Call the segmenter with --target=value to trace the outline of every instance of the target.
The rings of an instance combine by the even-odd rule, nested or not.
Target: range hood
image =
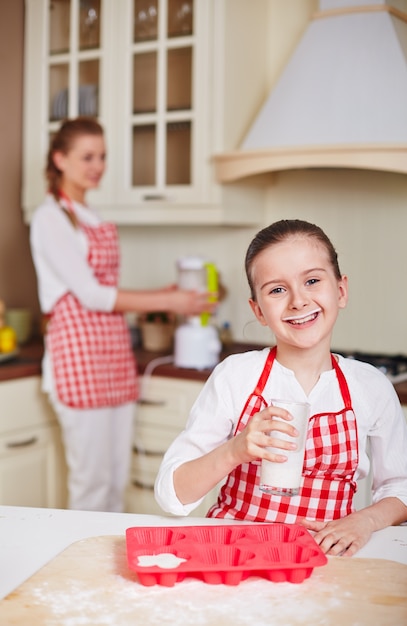
[[[239,149],[234,152],[216,155],[214,160],[218,182],[227,182],[258,174],[288,169],[311,168],[354,168],[407,173],[407,14],[402,11],[407,3],[402,0],[390,2],[380,1],[321,0],[317,13],[313,16],[292,56],[258,115]]]

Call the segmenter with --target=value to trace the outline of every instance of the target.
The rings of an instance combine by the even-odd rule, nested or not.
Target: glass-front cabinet
[[[211,3],[198,0],[132,0],[129,10],[130,18],[123,11],[119,28],[124,35],[121,55],[123,62],[120,87],[121,101],[118,105],[123,126],[125,148],[120,153],[121,198],[125,204],[135,202],[139,206],[156,208],[165,204],[167,208],[205,202],[205,195],[201,173],[205,167],[203,157],[209,153],[209,143],[205,146],[201,135],[203,128],[208,128],[210,104],[206,87],[202,80],[209,81],[208,42]]]
[[[241,24],[247,23],[245,15],[251,3],[226,0],[25,0],[25,61],[23,151],[23,206],[27,222],[35,208],[43,199],[45,191],[44,168],[49,139],[65,118],[83,115],[96,117],[104,127],[107,146],[107,170],[100,188],[89,197],[106,217],[119,223],[170,224],[212,224],[230,222],[253,223],[255,216],[246,210],[226,216],[224,191],[216,183],[211,158],[214,152],[223,150],[223,123],[225,112],[225,44],[228,27],[227,11],[234,11],[234,24],[239,14]]]

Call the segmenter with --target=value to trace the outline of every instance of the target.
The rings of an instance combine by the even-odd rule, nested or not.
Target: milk
[[[297,450],[287,450],[271,447],[267,449],[272,452],[281,455],[287,456],[287,461],[281,463],[269,461],[264,459],[262,461],[260,484],[260,489],[265,492],[280,495],[292,496],[298,494],[301,482],[302,473],[305,451],[305,447],[310,411],[310,405],[307,403],[272,400],[270,404],[276,406],[283,408],[289,411],[293,418],[289,423],[294,426],[299,431],[299,436],[292,438],[285,434],[278,431],[271,431],[270,436],[279,439],[295,442],[297,446]],[[276,420],[281,419],[276,416],[272,417]]]

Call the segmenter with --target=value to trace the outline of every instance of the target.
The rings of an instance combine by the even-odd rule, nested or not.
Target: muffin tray
[[[153,527],[131,527],[126,530],[126,542],[128,566],[137,573],[139,582],[145,586],[160,585],[170,587],[188,577],[193,577],[210,584],[237,585],[250,576],[258,576],[274,582],[300,583],[310,576],[314,567],[326,565],[327,558],[309,532],[300,525],[270,524],[203,526]]]

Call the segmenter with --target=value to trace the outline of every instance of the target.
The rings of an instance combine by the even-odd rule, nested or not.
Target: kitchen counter
[[[0,506],[0,599],[9,594],[9,601],[0,601],[0,617],[16,604],[21,610],[20,620],[6,621],[0,619],[1,624],[25,624],[28,610],[31,625],[59,624],[149,624],[141,616],[151,602],[153,614],[151,624],[196,624],[199,613],[199,624],[246,624],[241,619],[231,622],[230,608],[242,602],[248,616],[259,624],[293,623],[381,624],[401,626],[400,615],[407,617],[407,601],[403,592],[407,562],[407,526],[391,527],[374,533],[367,545],[353,558],[329,557],[327,566],[314,568],[310,578],[298,585],[291,583],[271,583],[253,576],[237,587],[210,585],[189,579],[173,588],[158,587],[140,587],[127,569],[124,548],[124,535],[127,527],[142,526],[155,527],[231,524],[230,520],[199,518],[173,518],[157,516]],[[65,611],[77,610],[76,603],[82,603],[87,610],[96,610],[92,596],[96,591],[101,594],[110,614],[97,621],[87,620],[83,614],[80,621],[35,619],[38,610],[45,611],[60,600]],[[326,621],[325,611],[351,611],[356,621]],[[133,621],[115,620],[114,612],[129,604],[134,612]],[[312,610],[314,604],[323,615],[307,621],[304,611]],[[206,612],[210,610],[222,613],[221,621],[207,621]],[[293,612],[296,606],[300,621],[285,621],[285,611]],[[361,615],[359,611],[370,607],[377,619]],[[262,602],[272,603],[275,613],[261,617],[268,605]],[[163,619],[162,609],[168,606],[172,614]],[[383,571],[392,572],[381,583]],[[90,546],[94,552],[85,553],[86,545]],[[350,585],[350,580],[355,580],[356,592]],[[368,582],[374,579],[375,589]],[[58,584],[55,594],[52,587]],[[82,571],[87,570],[87,578]]]
[[[21,347],[18,356],[11,360],[0,363],[0,381],[12,380],[29,376],[41,375],[41,361],[43,353],[43,345],[41,339],[36,339]],[[135,353],[137,360],[139,372],[143,374],[148,366],[154,365],[154,374],[162,376],[202,381],[206,381],[211,371],[207,369],[203,370],[199,370],[175,367],[172,363],[162,361],[171,357],[168,353],[146,351],[141,348],[136,348]],[[229,355],[254,349],[262,349],[260,345],[235,342],[222,351],[221,358],[222,359]],[[396,391],[400,399],[401,404],[407,405],[407,380],[395,385]]]

